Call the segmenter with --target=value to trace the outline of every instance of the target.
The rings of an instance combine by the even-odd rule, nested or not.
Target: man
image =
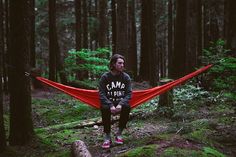
[[[125,128],[129,118],[129,114],[131,109],[129,103],[129,99],[130,101],[132,91],[131,90],[131,81],[130,77],[127,73],[123,72],[124,68],[125,59],[122,55],[116,54],[112,56],[109,66],[110,70],[110,71],[103,74],[101,77],[99,84],[99,92],[101,104],[101,110],[102,118],[104,129],[105,137],[104,142],[102,146],[102,148],[110,148],[112,142],[111,137],[111,114],[116,114],[120,113],[120,118],[118,128],[115,139],[115,143],[119,144],[123,144],[122,132],[124,128]]]

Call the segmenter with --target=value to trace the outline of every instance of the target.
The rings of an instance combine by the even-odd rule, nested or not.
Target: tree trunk
[[[129,42],[128,46],[128,50],[127,59],[129,62],[125,64],[127,64],[127,69],[131,71],[130,73],[131,73],[132,78],[136,79],[137,77],[137,43],[136,30],[136,26],[135,9],[135,1],[133,0],[130,1],[128,1],[128,13],[129,17],[128,24],[128,42]]]
[[[6,137],[4,125],[4,119],[3,114],[4,116],[3,109],[3,86],[2,82],[3,72],[3,64],[4,48],[4,30],[3,13],[4,9],[3,6],[3,2],[4,1],[0,0],[0,153],[5,149],[6,145]]]
[[[173,39],[172,41],[173,37],[172,39],[173,35],[173,15],[172,17],[173,11],[172,12],[173,8],[172,10],[173,6],[172,8],[173,5],[172,0],[169,0],[168,7],[168,76],[170,76],[170,67],[173,67],[171,66],[172,62],[172,57],[171,57],[173,52],[172,47],[173,49]]]
[[[4,92],[7,93],[9,92],[8,83],[8,71],[6,66],[6,64],[10,64],[9,63],[9,56],[8,58],[9,51],[8,53],[9,45],[9,22],[8,18],[9,12],[8,14],[9,10],[9,1],[7,0],[5,0],[5,11],[4,9],[5,17],[4,15],[5,19],[5,53],[3,55],[3,62],[5,63],[7,63],[3,65],[3,78],[4,82],[3,87]]]
[[[75,0],[75,10],[76,24],[75,28],[76,32],[76,49],[78,52],[81,48],[82,42],[82,34],[81,36],[82,30],[81,32],[82,28],[81,21],[82,21],[81,16],[81,0]]]
[[[158,63],[159,63],[157,55],[155,42],[156,40],[156,23],[155,10],[154,12],[155,6],[155,1],[148,1],[142,0],[142,6],[141,25],[141,57],[140,74],[140,78],[143,80],[150,81],[150,84],[153,86],[157,85],[159,68],[158,70]]]
[[[50,0],[49,3],[49,79],[53,81],[56,81],[56,77],[57,71],[56,67],[57,65],[56,61],[57,57],[57,40],[56,23],[56,0]]]
[[[187,60],[186,65],[186,72],[188,73],[192,72],[197,65],[197,59],[199,51],[199,43],[201,43],[199,36],[201,36],[201,32],[197,32],[202,30],[199,29],[199,25],[202,23],[199,24],[200,20],[199,21],[199,16],[201,16],[199,13],[199,2],[201,1],[197,0],[190,0],[188,1],[187,2],[187,18],[187,38],[188,40],[186,42],[186,56]]]
[[[127,22],[127,1],[125,0],[117,0],[117,19],[116,36],[116,53],[118,53],[124,56],[127,58],[128,49],[128,45],[127,43],[128,39]]]
[[[227,5],[226,8],[227,12],[228,12],[226,17],[224,18],[228,19],[225,21],[227,21],[226,26],[227,26],[226,33],[227,44],[227,48],[231,50],[232,54],[233,52],[235,56],[236,54],[236,8],[235,4],[236,6],[236,1],[232,0],[225,0],[227,1]]]
[[[36,66],[36,61],[35,46],[35,0],[31,0],[30,2],[30,6],[31,10],[30,9],[31,25],[31,31],[30,35],[31,33],[30,42],[30,59],[31,67],[35,68]]]
[[[108,46],[107,43],[106,39],[108,38],[106,38],[107,26],[108,26],[107,23],[108,22],[106,16],[107,4],[107,0],[100,0],[99,3],[99,9],[100,7],[99,12],[99,47],[103,47]]]
[[[86,145],[83,141],[79,140],[78,140],[74,142],[73,141],[71,148],[71,157],[92,157],[91,153],[89,152]]]
[[[87,49],[88,47],[88,23],[87,8],[87,0],[83,0],[83,48]]]
[[[156,43],[155,45],[156,39],[156,22],[155,5],[155,0],[151,0],[149,3],[148,16],[149,17],[148,26],[149,26],[148,33],[149,40],[148,44],[149,62],[148,67],[149,65],[150,72],[149,76],[150,80],[150,85],[155,86],[156,86],[158,81],[159,81],[159,64],[155,64],[158,63],[159,63],[158,54],[156,48]]]
[[[32,111],[31,104],[30,78],[23,73],[31,71],[30,70],[30,31],[29,33],[30,27],[29,4],[29,0],[27,1],[10,1],[10,10],[9,8],[10,14],[10,37],[9,56],[10,64],[12,67],[9,71],[9,77],[10,99],[10,128],[9,143],[12,145],[23,145],[27,144],[31,140],[33,132],[33,125],[31,111]]]
[[[148,51],[148,44],[150,41],[148,32],[149,26],[148,28],[149,22],[148,23],[149,16],[148,11],[149,7],[148,9],[149,2],[145,0],[143,0],[141,1],[142,5],[141,20],[141,52],[140,65],[140,69],[139,76],[141,80],[146,80],[146,81],[150,79],[149,76],[150,78],[149,59],[149,55],[150,55]]]
[[[174,51],[172,57],[173,64],[170,65],[172,66],[170,69],[170,77],[174,79],[178,78],[185,75],[186,71],[186,30],[186,0],[177,0],[176,3],[176,26],[174,40]]]
[[[112,14],[112,53],[114,54],[116,51],[116,37],[117,39],[116,34],[116,27],[117,29],[116,24],[116,0],[111,0]]]

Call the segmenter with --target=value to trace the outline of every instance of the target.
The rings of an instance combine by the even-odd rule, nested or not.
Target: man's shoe
[[[102,148],[107,149],[111,147],[112,141],[110,140],[105,140],[103,144],[102,143]]]
[[[121,136],[116,136],[115,141],[116,144],[120,144],[120,145],[124,143],[124,141]]]

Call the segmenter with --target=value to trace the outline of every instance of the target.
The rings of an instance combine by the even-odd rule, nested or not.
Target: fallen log
[[[88,149],[87,148],[87,147],[83,141],[79,140],[78,140],[74,142],[73,142],[71,146],[71,157],[92,157],[92,156]]]

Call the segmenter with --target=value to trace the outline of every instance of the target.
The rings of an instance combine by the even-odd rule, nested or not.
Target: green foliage
[[[202,155],[204,154],[200,151],[188,149],[184,149],[172,147],[168,147],[170,148],[165,149],[163,153],[159,156],[162,157],[173,157],[171,156],[176,157],[197,157],[201,156],[208,157],[204,155]]]
[[[69,81],[74,81],[76,78],[76,73],[78,73],[80,71],[85,71],[89,72],[90,76],[95,76],[95,80],[96,78],[96,76],[100,75],[106,71],[108,70],[108,66],[110,54],[110,50],[106,48],[100,48],[95,51],[92,51],[87,49],[83,49],[79,51],[74,50],[70,50],[68,53],[68,55],[65,60],[65,70],[67,74]]]
[[[204,147],[203,149],[204,153],[208,154],[206,155],[211,155],[215,157],[225,157],[225,155],[212,148],[208,147]]]
[[[204,55],[202,58],[203,63],[208,64],[214,64],[214,65],[210,70],[208,74],[207,80],[205,84],[211,89],[220,91],[221,90],[226,90],[231,91],[235,90],[236,74],[236,58],[229,55],[229,50],[225,49],[225,41],[221,39],[220,39],[215,42],[211,42],[211,46],[208,48],[203,50]]]
[[[148,146],[139,147],[129,151],[119,156],[120,157],[155,157],[156,155],[156,151],[157,145],[146,145]]]

